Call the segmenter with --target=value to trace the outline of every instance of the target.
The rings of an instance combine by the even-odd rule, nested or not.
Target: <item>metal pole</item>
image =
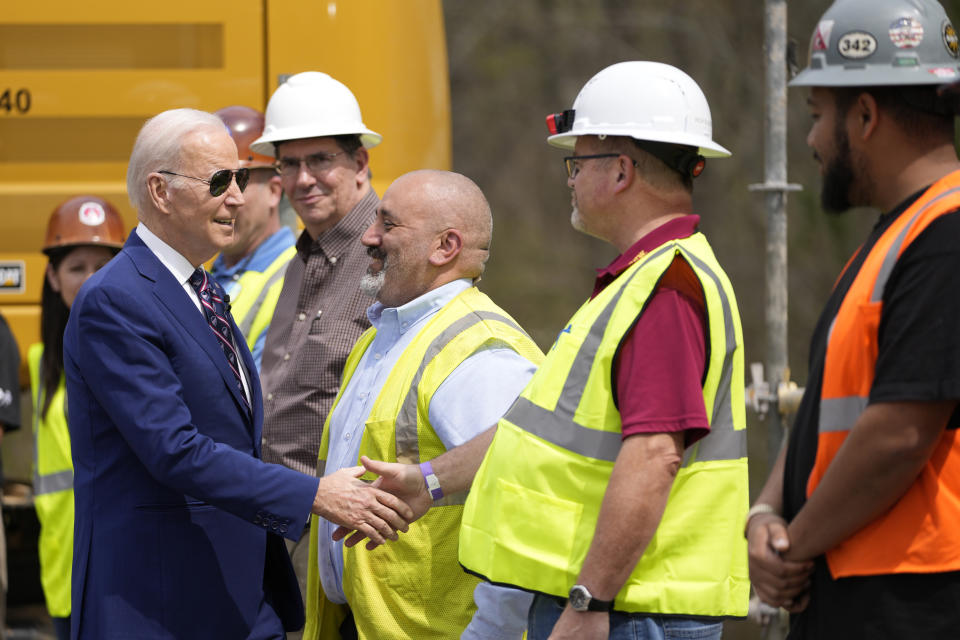
[[[769,390],[775,394],[787,371],[787,316],[788,294],[787,265],[787,223],[786,210],[787,192],[799,190],[799,185],[787,184],[786,127],[787,40],[786,36],[787,0],[765,0],[765,50],[766,54],[765,127],[764,155],[765,159],[764,184],[750,186],[751,190],[764,192],[767,226],[766,253],[765,321],[767,346],[765,370]],[[768,467],[772,466],[778,454],[783,435],[783,418],[776,406],[766,414]]]
[[[786,190],[768,190],[764,196],[767,213],[766,280],[765,310],[767,334],[767,378],[772,390],[776,390],[787,366],[787,307],[788,299]],[[767,184],[785,185],[787,176],[786,147],[786,84],[787,80],[786,41],[787,0],[765,0],[766,77],[767,81],[766,93],[765,180]],[[768,458],[770,467],[778,454],[783,434],[782,419],[779,411],[770,411],[767,418]]]
[[[777,394],[781,382],[785,382],[788,375],[787,328],[788,293],[787,260],[787,221],[786,210],[787,192],[799,190],[800,186],[787,183],[786,131],[787,65],[787,0],[765,0],[765,47],[766,84],[765,99],[764,184],[750,186],[750,190],[763,191],[767,225],[766,246],[765,320],[767,345],[765,371],[770,397],[774,402],[772,410],[766,411],[768,468],[772,467],[779,452],[784,430],[784,417],[780,409]],[[782,617],[778,616],[764,627],[764,638],[772,640],[786,637]]]

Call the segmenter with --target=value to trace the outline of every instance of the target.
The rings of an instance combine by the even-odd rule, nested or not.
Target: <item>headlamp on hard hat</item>
[[[547,127],[551,135],[555,135],[568,132],[572,130],[575,117],[575,109],[569,109],[559,113],[549,114],[546,118]]]

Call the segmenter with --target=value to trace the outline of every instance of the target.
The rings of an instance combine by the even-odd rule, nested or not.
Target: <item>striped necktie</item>
[[[231,324],[228,319],[228,313],[224,301],[225,297],[222,288],[217,282],[210,279],[202,267],[198,267],[190,277],[189,282],[197,293],[208,325],[215,335],[219,344],[236,379],[236,384],[249,412],[250,406],[245,393],[239,369],[239,359],[232,338]]]

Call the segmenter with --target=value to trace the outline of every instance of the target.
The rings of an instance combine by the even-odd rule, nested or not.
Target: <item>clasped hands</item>
[[[799,558],[791,544],[786,521],[780,516],[773,514],[759,514],[750,519],[747,531],[750,578],[757,595],[761,601],[773,606],[782,607],[791,613],[799,613],[805,609],[809,601],[809,589],[813,566],[812,560]]]
[[[372,549],[390,540],[398,540],[398,532],[407,532],[410,524],[421,516],[431,507],[432,499],[417,465],[374,461],[362,455],[361,466],[346,468],[321,478],[312,511],[317,515],[339,525],[332,535],[334,540],[345,539],[345,546],[353,546],[368,538],[366,549]],[[371,483],[359,479],[367,471],[377,474],[378,478]]]

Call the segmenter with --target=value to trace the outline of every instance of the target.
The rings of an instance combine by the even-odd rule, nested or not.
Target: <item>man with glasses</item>
[[[296,244],[297,255],[290,262],[263,352],[262,375],[265,409],[263,444],[264,460],[279,463],[304,473],[315,473],[323,425],[337,392],[348,352],[369,324],[365,311],[368,301],[358,289],[369,260],[359,238],[372,222],[379,199],[370,186],[368,149],[380,144],[381,136],[365,127],[356,98],[346,86],[322,72],[304,72],[288,78],[273,94],[266,108],[264,134],[250,145],[251,151],[276,158],[283,190],[305,227]],[[288,545],[302,587],[306,585],[308,546],[305,535],[297,545]]]
[[[622,62],[602,70],[584,86],[570,110],[548,117],[549,144],[573,151],[565,160],[571,192],[573,227],[613,244],[621,255],[597,275],[593,295],[564,326],[540,368],[495,428],[432,461],[433,486],[428,487],[416,466],[369,462],[364,466],[383,477],[383,487],[398,493],[420,514],[431,505],[434,486],[445,494],[470,488],[460,529],[459,562],[470,572],[495,584],[518,587],[535,594],[528,618],[530,638],[720,638],[724,616],[746,616],[749,588],[743,524],[748,500],[742,340],[738,310],[732,287],[699,228],[692,202],[693,179],[702,173],[706,156],[723,157],[731,153],[713,141],[709,107],[697,83],[677,68],[653,62]]]
[[[222,290],[201,265],[232,243],[237,213],[250,172],[238,166],[237,149],[219,117],[200,111],[177,108],[148,120],[137,137],[128,167],[127,188],[140,222],[120,253],[85,283],[71,309],[64,342],[76,508],[71,620],[73,638],[145,637],[160,638],[283,638],[285,629],[299,629],[304,619],[298,586],[280,536],[297,539],[310,512],[331,520],[355,524],[381,540],[405,528],[410,509],[391,496],[357,480],[357,469],[320,479],[260,460],[262,401],[257,370],[232,318]]]
[[[244,194],[245,203],[238,208],[233,243],[222,251],[213,264],[210,274],[224,289],[230,300],[231,312],[251,351],[256,367],[260,369],[264,343],[282,286],[287,265],[296,252],[294,233],[280,222],[279,207],[282,196],[282,187],[274,159],[254,152],[248,146],[263,133],[264,117],[260,112],[245,106],[229,106],[215,112],[225,123],[238,148],[240,167],[249,169],[250,179]]]

